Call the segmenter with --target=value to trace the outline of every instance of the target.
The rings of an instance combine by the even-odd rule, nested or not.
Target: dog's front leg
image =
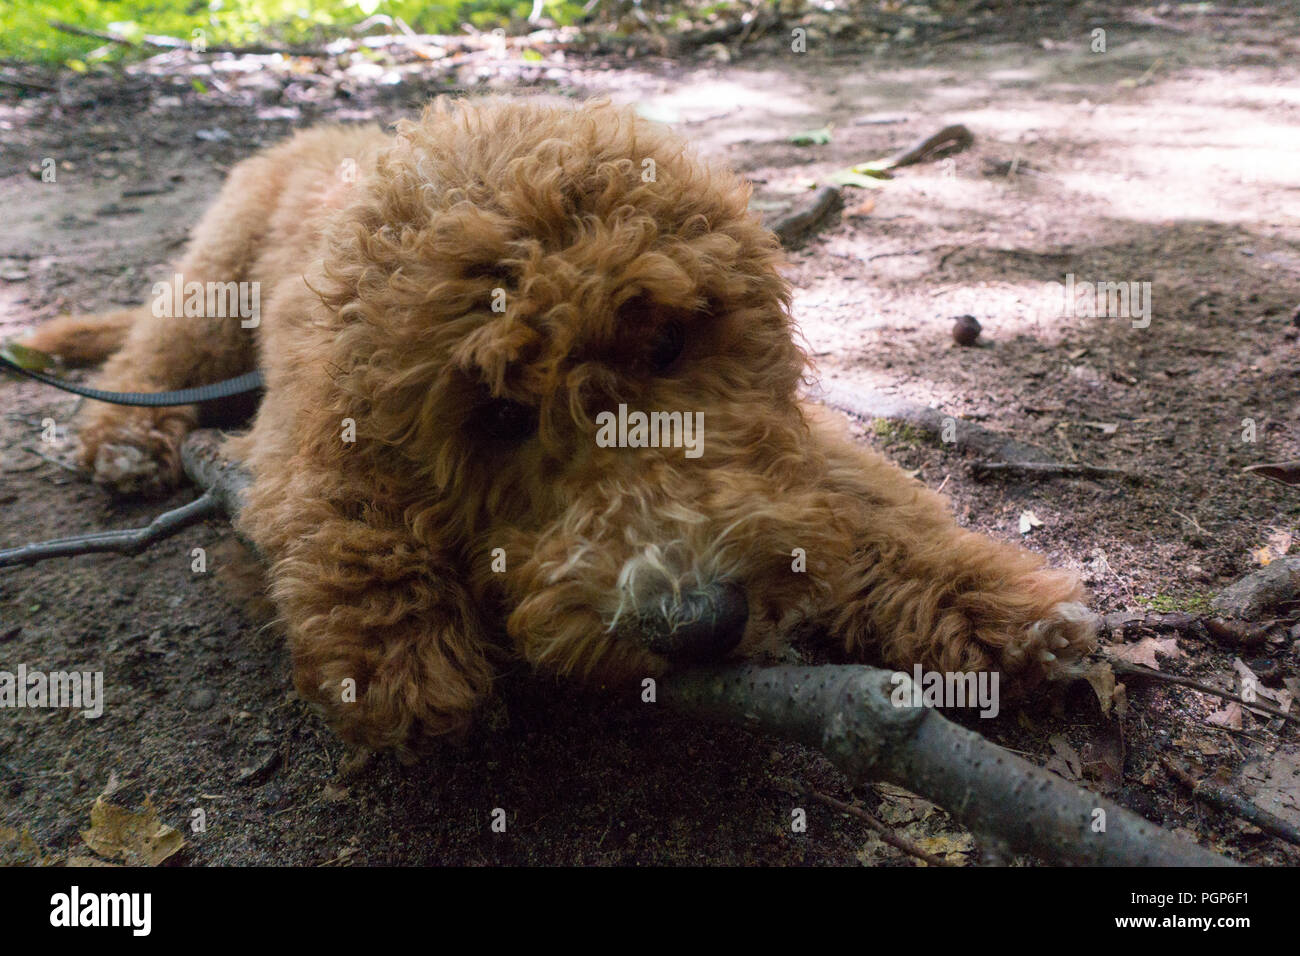
[[[428,739],[464,729],[490,686],[492,676],[478,613],[452,566],[396,529],[378,527],[359,521],[333,517],[291,543],[271,567],[271,594],[287,626],[294,662],[295,684],[301,696],[321,708],[341,737],[352,743],[412,755]]]
[[[1068,674],[1073,663],[1094,646],[1097,617],[1085,607],[1086,592],[1074,573],[1049,568],[1042,557],[1019,546],[960,528],[945,499],[904,475],[898,467],[874,452],[838,442],[829,448],[831,485],[855,501],[852,538],[837,572],[830,614],[830,628],[851,653],[909,671],[916,665],[938,672],[998,670],[1013,692]]]

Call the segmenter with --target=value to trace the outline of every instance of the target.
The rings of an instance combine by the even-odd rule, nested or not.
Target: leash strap
[[[80,385],[22,367],[0,353],[0,366],[24,376],[73,394],[99,401],[128,406],[163,407],[205,403],[263,389],[265,382],[262,371],[254,371],[229,379],[197,387],[156,393],[119,392],[107,391]]]

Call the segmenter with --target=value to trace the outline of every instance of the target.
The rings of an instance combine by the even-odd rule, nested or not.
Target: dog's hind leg
[[[183,259],[169,272],[169,281],[155,285],[151,304],[117,316],[111,323],[119,335],[126,316],[132,317],[128,332],[93,384],[106,390],[130,392],[167,391],[206,384],[248,372],[256,366],[256,328],[261,316],[245,313],[244,304],[260,301],[255,264],[285,164],[258,155],[235,168],[216,202],[201,219]],[[159,492],[175,485],[182,476],[178,450],[184,437],[199,422],[196,406],[141,408],[90,402],[82,413],[79,432],[82,464],[93,470],[96,480],[125,492]],[[95,325],[68,318],[53,322],[48,332],[39,329],[29,341],[36,347],[70,344],[74,332],[89,336]],[[100,338],[99,348],[111,343],[111,332]]]
[[[123,346],[130,328],[140,316],[142,309],[129,309],[97,314],[65,315],[46,323],[23,339],[21,344],[58,357],[69,366],[92,365],[103,361]]]

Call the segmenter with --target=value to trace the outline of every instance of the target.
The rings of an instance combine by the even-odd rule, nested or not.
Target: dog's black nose
[[[744,591],[736,584],[720,583],[701,590],[684,593],[679,602],[666,604],[663,608],[638,614],[621,630],[652,652],[681,664],[700,663],[721,658],[738,644],[743,636],[748,614],[748,603]]]

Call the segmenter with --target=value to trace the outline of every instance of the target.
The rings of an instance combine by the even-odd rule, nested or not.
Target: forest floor
[[[899,394],[1045,448],[1062,460],[1122,467],[1144,478],[976,480],[969,458],[901,426],[857,424],[859,435],[950,496],[964,525],[1025,544],[1084,574],[1099,610],[1200,611],[1225,584],[1300,544],[1300,493],[1241,471],[1248,464],[1300,457],[1300,163],[1300,32],[1295,15],[1278,12],[1112,23],[1099,3],[1088,16],[1029,19],[953,39],[816,44],[797,56],[782,38],[677,57],[569,54],[563,66],[374,78],[365,70],[329,77],[295,65],[135,72],[122,82],[76,77],[51,94],[0,93],[0,338],[62,313],[142,302],[235,161],[316,121],[395,121],[447,86],[611,97],[668,122],[756,183],[755,207],[766,213],[805,199],[812,182],[959,121],[974,131],[974,145],[948,160],[908,167],[876,189],[846,190],[846,213],[789,257],[795,313],[823,381]],[[135,558],[90,555],[0,574],[0,668],[103,670],[109,707],[96,721],[59,711],[7,711],[0,720],[0,827],[27,834],[49,858],[89,855],[82,840],[96,796],[138,811],[146,802],[186,837],[180,864],[913,864],[861,824],[791,793],[807,789],[858,801],[900,832],[956,863],[973,862],[972,841],[942,810],[890,786],[854,789],[817,753],[729,728],[711,727],[525,675],[511,675],[471,737],[412,767],[383,757],[344,777],[345,749],[293,694],[284,643],[243,611],[214,574],[191,575],[190,549],[208,547],[217,563],[230,530],[217,522],[193,528]],[[1174,754],[1300,826],[1300,744],[1295,731],[1190,689],[1130,681],[1126,716],[1104,715],[1086,683],[1056,702],[966,724],[1157,822],[1248,863],[1296,863],[1300,851],[1190,797],[1156,760]],[[165,502],[115,500],[67,468],[77,400],[37,384],[5,380],[0,425],[0,548],[92,530],[137,526],[194,494],[184,490]],[[1276,690],[1297,692],[1300,640],[1286,631],[1252,648],[1129,633],[1130,651],[1167,671],[1240,690],[1236,659]],[[1066,315],[1045,289],[1072,274],[1077,282],[1150,282],[1150,320]],[[960,314],[983,324],[982,348],[955,346],[950,329]],[[797,147],[791,135],[830,126],[830,142]],[[807,832],[791,832],[793,807],[808,807]],[[488,826],[493,808],[506,809],[505,835]],[[58,443],[42,445],[44,419],[61,429]],[[40,181],[44,158],[56,162],[56,183]],[[1106,32],[1106,53],[1091,51],[1098,22]],[[1042,522],[1022,536],[1025,511]],[[202,808],[204,832],[188,825]]]

